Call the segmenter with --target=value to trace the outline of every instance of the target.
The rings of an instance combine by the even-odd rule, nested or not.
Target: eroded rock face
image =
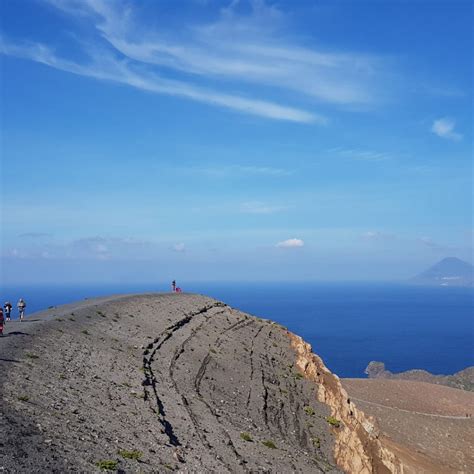
[[[440,472],[437,468],[414,452],[410,452],[393,442],[381,436],[375,421],[372,417],[367,416],[359,409],[354,404],[343,387],[338,377],[330,372],[319,357],[312,352],[311,346],[298,336],[288,333],[297,356],[297,365],[306,378],[318,384],[317,398],[331,408],[331,418],[327,420],[333,427],[335,438],[334,456],[338,465],[346,472],[366,474],[373,473],[398,473],[402,474],[426,472]]]

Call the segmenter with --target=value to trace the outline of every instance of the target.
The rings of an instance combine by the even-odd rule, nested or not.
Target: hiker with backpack
[[[7,322],[10,321],[11,317],[10,319],[12,309],[12,305],[8,300],[4,305],[4,312],[5,318]]]
[[[26,305],[25,301],[21,298],[20,298],[17,305],[21,323],[24,319],[24,316]]]

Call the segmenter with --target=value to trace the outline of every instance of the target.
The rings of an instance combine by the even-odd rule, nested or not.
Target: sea
[[[474,288],[425,287],[391,283],[209,283],[178,282],[184,291],[204,294],[223,301],[233,307],[260,317],[276,321],[302,337],[312,345],[314,352],[321,356],[330,370],[342,377],[365,377],[364,371],[369,362],[374,360],[384,362],[387,369],[396,372],[414,369],[424,369],[435,374],[451,374],[474,364]],[[65,285],[43,285],[0,288],[0,301],[10,300],[15,307],[19,297],[23,297],[27,304],[27,313],[96,296],[129,293],[169,291],[169,284],[140,283],[136,284]]]

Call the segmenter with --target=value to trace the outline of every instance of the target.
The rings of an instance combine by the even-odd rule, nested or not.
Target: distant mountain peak
[[[425,271],[415,277],[412,281],[420,284],[444,286],[474,286],[474,266],[471,264],[456,257],[446,257]]]

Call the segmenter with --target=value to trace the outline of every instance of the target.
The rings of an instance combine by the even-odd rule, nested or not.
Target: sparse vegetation
[[[277,448],[274,442],[270,440],[266,440],[262,442],[263,445],[271,449],[275,449]]]
[[[310,416],[314,416],[315,414],[315,412],[313,408],[309,406],[306,406],[305,408],[304,406],[304,410],[306,414]]]
[[[74,323],[75,319],[74,317],[73,317],[69,317],[69,321],[73,321]]]
[[[118,465],[118,461],[108,460],[101,460],[96,463],[96,465],[99,469],[104,470],[111,471],[116,470]]]
[[[26,355],[27,358],[32,359],[38,359],[39,357],[39,356],[33,353],[27,352]]]
[[[169,470],[174,471],[175,469],[175,467],[173,465],[169,464],[165,464],[164,467]]]
[[[245,441],[249,442],[253,442],[253,440],[250,434],[245,432],[241,432],[243,433],[240,433],[240,438]]]
[[[297,374],[296,372],[294,376],[296,380],[297,378],[298,380],[303,378],[303,375],[301,373],[297,372]]]
[[[126,450],[119,450],[118,453],[121,456],[125,459],[131,459],[138,460],[142,457],[143,453],[141,451],[135,450],[130,450],[132,451]]]
[[[89,335],[89,331],[86,329],[85,329],[80,332],[84,333],[82,334]]]
[[[330,416],[326,418],[326,421],[332,426],[336,428],[339,428],[341,424],[340,420],[332,416]]]
[[[66,375],[64,374],[59,374],[59,379],[63,380],[66,379]]]
[[[24,402],[25,402],[29,401],[29,397],[25,395],[20,395],[22,396],[18,396],[18,400]]]
[[[211,348],[210,351],[211,353],[216,354],[217,353],[215,349]]]
[[[320,438],[318,437],[314,437],[316,438],[312,438],[311,440],[314,446],[319,449],[321,445]]]

